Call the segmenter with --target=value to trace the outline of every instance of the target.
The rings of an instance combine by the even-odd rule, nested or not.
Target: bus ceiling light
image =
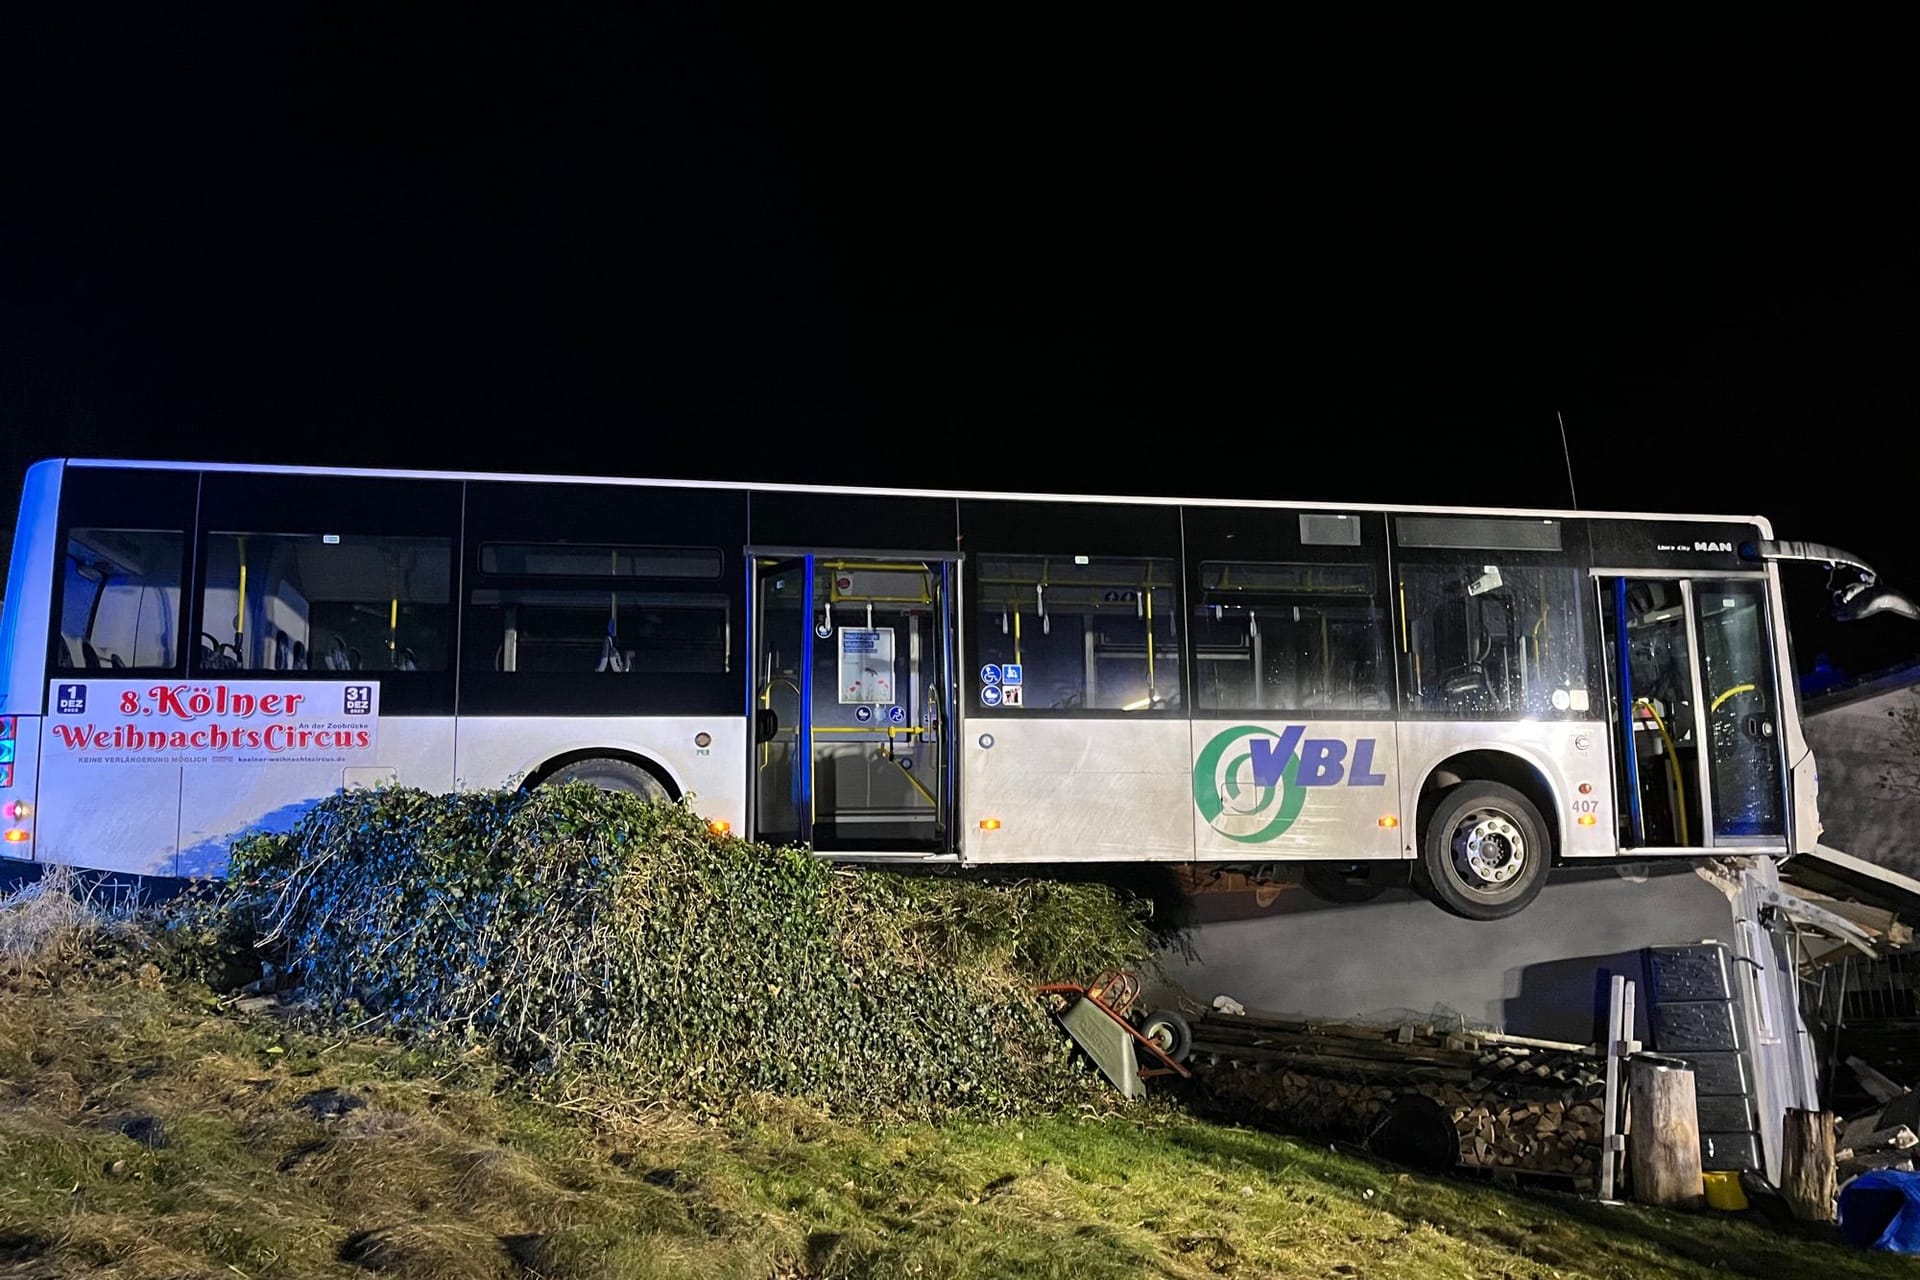
[[[989,831],[1001,828],[1001,821],[995,817],[988,817],[980,820],[979,825],[980,829]]]

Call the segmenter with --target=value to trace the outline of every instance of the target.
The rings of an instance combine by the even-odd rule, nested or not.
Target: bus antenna
[[[1569,487],[1572,509],[1578,510],[1577,493],[1575,489],[1574,475],[1565,427],[1564,417],[1560,410],[1556,409],[1556,418],[1558,422],[1569,481]]]

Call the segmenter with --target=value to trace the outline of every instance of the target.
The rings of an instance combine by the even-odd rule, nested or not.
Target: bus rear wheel
[[[545,783],[585,782],[606,791],[631,794],[649,802],[664,802],[670,798],[666,787],[654,774],[633,762],[612,758],[587,758],[564,765],[546,778]]]
[[[1514,915],[1531,903],[1545,885],[1551,855],[1545,824],[1532,802],[1515,788],[1492,782],[1464,782],[1442,796],[1427,824],[1422,846],[1421,879],[1429,897],[1444,909],[1470,920],[1495,920]]]

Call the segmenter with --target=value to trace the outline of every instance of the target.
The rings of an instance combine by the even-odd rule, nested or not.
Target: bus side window
[[[452,539],[444,537],[350,533],[259,533],[216,530],[208,533],[199,661],[207,669],[268,673],[313,667],[333,671],[441,671],[449,669],[452,649],[451,569]]]
[[[1022,707],[1033,711],[1095,709],[1133,713],[1178,710],[1182,704],[1176,570],[1171,559],[1085,556],[1006,556],[994,554],[980,558],[978,618],[981,662],[1022,668]]]
[[[171,669],[176,665],[179,607],[185,540],[183,530],[76,528],[69,530],[59,608],[60,630],[54,646],[53,665],[59,669],[150,671]]]
[[[1399,590],[1405,615],[1405,683],[1410,710],[1446,718],[1485,719],[1584,718],[1589,710],[1583,596],[1577,571],[1559,566],[1492,561],[1490,557],[1479,562],[1406,566],[1400,571]]]
[[[1382,653],[1388,629],[1378,598],[1377,574],[1366,564],[1210,561],[1199,564],[1190,632],[1194,651],[1196,703],[1200,711],[1235,715],[1266,710],[1372,713],[1386,710],[1389,699]]]

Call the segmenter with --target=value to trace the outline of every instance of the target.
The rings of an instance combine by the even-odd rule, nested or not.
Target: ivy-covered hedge
[[[831,867],[804,852],[715,835],[684,805],[649,803],[579,785],[439,796],[402,788],[344,793],[319,805],[289,834],[250,837],[237,845],[217,904],[218,920],[331,1021],[484,1045],[540,1082],[719,1106],[752,1091],[776,1092],[863,1114],[929,1117],[951,1112],[998,1113],[1061,1100],[1090,1083],[1031,987],[1045,981],[1090,981],[1103,966],[1148,964],[1152,943],[1146,902],[1098,884],[1029,880],[1002,883]]]

